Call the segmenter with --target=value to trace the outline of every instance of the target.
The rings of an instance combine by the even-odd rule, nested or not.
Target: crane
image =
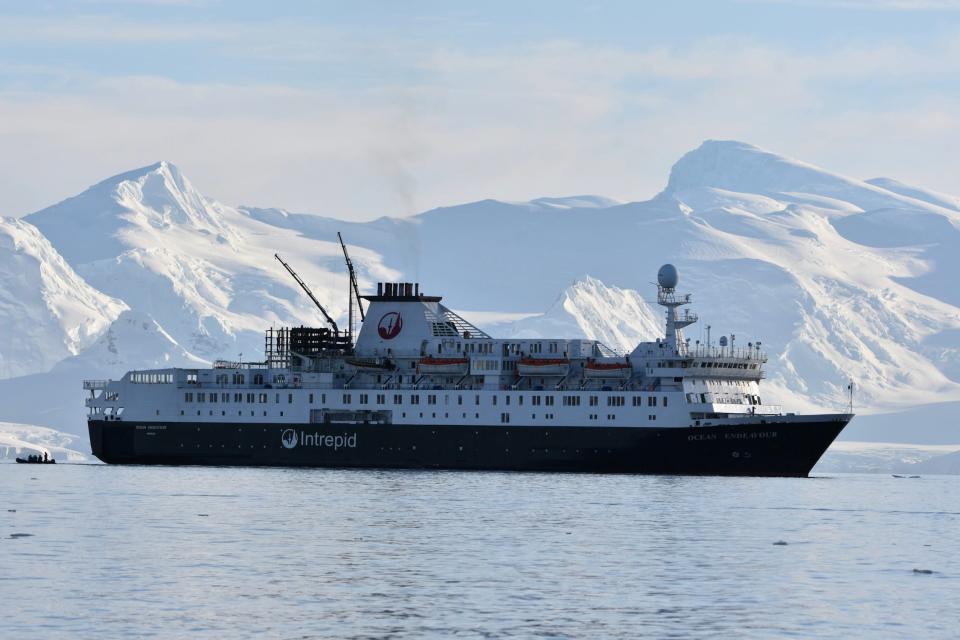
[[[337,233],[343,251],[349,276],[349,298],[350,302],[349,307],[349,324],[351,336],[353,331],[353,302],[355,297],[362,322],[365,320],[365,316],[362,304],[358,285],[353,264],[349,256],[347,248],[343,240],[340,232]]]
[[[327,312],[306,284],[290,266],[276,253],[275,257],[291,275],[314,303],[320,311],[326,320],[332,327],[334,334],[338,334],[338,328],[336,323],[332,317]]]

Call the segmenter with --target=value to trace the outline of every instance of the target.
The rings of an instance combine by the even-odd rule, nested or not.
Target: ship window
[[[343,404],[351,404],[351,394],[343,394],[342,396],[342,400]]]
[[[437,396],[432,394],[431,394],[427,396],[427,401],[429,405],[433,405],[437,404]]]
[[[321,393],[321,403],[326,404],[326,396],[324,392],[322,395]]]
[[[264,393],[260,393],[262,394],[259,394],[259,403],[267,403],[268,401],[268,394]]]
[[[519,395],[518,398],[518,406],[523,406],[523,399],[524,399],[522,395]]]
[[[463,404],[463,400],[462,395],[458,395],[458,405],[462,405]]]
[[[205,402],[206,400],[206,394],[204,393],[198,393],[197,396],[197,401],[200,402]]]
[[[596,396],[590,396],[589,399],[589,406],[598,406],[598,397]]]
[[[549,395],[545,397],[545,405],[548,406],[553,406],[554,404],[554,397]]]
[[[186,392],[184,398],[186,403],[187,402],[193,402],[193,393],[191,392]]]
[[[410,397],[410,403],[413,405],[419,405],[420,401],[420,399],[419,394],[412,394]]]
[[[624,397],[620,396],[607,396],[607,406],[624,406]]]
[[[492,401],[492,405],[495,406],[497,405],[497,395],[492,395],[491,397]]]
[[[668,398],[669,397],[665,396],[661,399],[663,400],[662,405],[663,406],[665,407],[668,406]]]
[[[511,397],[508,393],[505,397],[505,403],[506,405],[510,405],[511,403]]]
[[[263,385],[263,375],[261,374],[255,374],[253,378],[253,384],[256,385]]]
[[[385,403],[385,394],[377,394],[376,399],[376,403],[380,405],[386,404]]]
[[[479,405],[480,403],[480,396],[481,395],[477,394],[475,396],[475,405]]]
[[[280,417],[283,417],[284,413],[285,412],[281,411],[279,413]]]
[[[510,414],[508,413],[501,413],[501,423],[509,423],[510,421]]]
[[[402,395],[400,394],[395,394],[393,397],[393,404],[397,405],[402,404]]]
[[[312,404],[314,403],[314,394],[310,393],[312,394],[309,394],[309,403]]]
[[[359,400],[360,404],[368,404],[368,394],[360,394],[359,396]]]
[[[281,385],[285,384],[285,375],[282,374],[273,376],[273,380],[274,384],[277,384]]]
[[[541,405],[541,396],[537,395],[533,395],[531,400],[532,404],[532,405],[537,406]]]
[[[647,406],[657,406],[657,400],[655,396],[649,396],[648,399]]]

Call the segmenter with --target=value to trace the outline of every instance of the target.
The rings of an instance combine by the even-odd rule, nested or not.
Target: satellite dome
[[[675,289],[678,283],[679,277],[677,269],[671,264],[665,264],[658,270],[658,282],[661,287],[669,289]]]

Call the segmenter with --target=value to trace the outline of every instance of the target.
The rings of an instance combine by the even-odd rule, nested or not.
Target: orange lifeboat
[[[540,376],[545,377],[566,376],[569,370],[570,360],[565,358],[543,358],[523,357],[517,363],[517,375],[531,377]]]
[[[632,373],[632,365],[628,362],[622,360],[611,362],[590,361],[584,367],[584,376],[588,378],[623,379],[631,377]]]
[[[420,358],[417,367],[418,374],[429,375],[465,375],[469,369],[469,359],[465,358],[449,358],[429,357]]]

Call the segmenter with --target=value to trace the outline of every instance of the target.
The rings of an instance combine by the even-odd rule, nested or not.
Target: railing
[[[767,354],[756,346],[750,347],[723,347],[701,345],[688,346],[683,350],[683,355],[687,357],[716,359],[749,360],[764,362],[767,360]]]

